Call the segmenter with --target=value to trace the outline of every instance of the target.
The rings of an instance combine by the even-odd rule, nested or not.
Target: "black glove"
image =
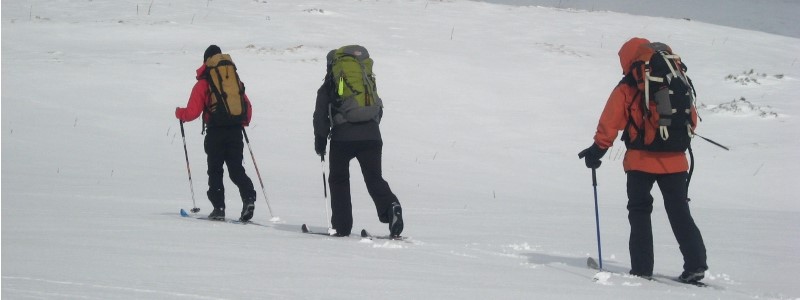
[[[591,146],[585,149],[578,154],[578,157],[582,159],[585,158],[585,163],[588,169],[589,168],[595,169],[600,167],[601,163],[600,158],[602,158],[608,149],[601,149],[597,144],[593,143]]]
[[[316,136],[315,141],[315,150],[318,155],[323,156],[326,154],[327,139],[323,137],[321,138]]]

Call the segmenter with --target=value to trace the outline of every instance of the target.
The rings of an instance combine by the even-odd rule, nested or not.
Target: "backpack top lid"
[[[228,54],[224,54],[221,53],[210,56],[205,62],[206,67],[217,67],[223,65],[234,65],[234,64],[230,55]]]
[[[330,51],[327,56],[328,65],[332,64],[335,59],[345,56],[350,56],[355,58],[359,61],[364,61],[370,57],[368,52],[366,48],[362,46],[358,45],[347,45]]]
[[[653,42],[639,45],[634,55],[634,63],[638,61],[645,62],[649,62],[654,54],[664,52],[668,54],[673,54],[672,49],[668,45],[658,42]]]

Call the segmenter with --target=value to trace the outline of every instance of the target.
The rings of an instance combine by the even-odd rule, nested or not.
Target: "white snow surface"
[[[800,299],[797,274],[800,269],[800,207],[796,194],[800,143],[797,92],[800,88],[800,39],[692,21],[614,13],[511,6],[468,1],[290,1],[192,1],[84,1],[40,0],[2,2],[2,295],[6,299],[751,299]],[[608,94],[622,76],[616,52],[633,35],[667,43],[686,61],[698,92],[702,119],[697,132],[730,147],[729,152],[697,138],[693,144],[696,166],[690,189],[692,212],[708,247],[707,288],[648,281],[625,275],[629,268],[625,178],[621,164],[624,147],[619,140],[606,155],[597,176],[604,273],[586,268],[586,258],[598,256],[591,174],[576,154],[589,145]],[[327,226],[319,157],[314,154],[311,117],[328,50],[347,44],[364,44],[374,57],[380,92],[386,106],[382,127],[384,176],[403,204],[407,242],[319,236],[299,233],[303,222],[323,232]],[[192,193],[202,216],[212,210],[206,198],[205,158],[200,121],[185,124],[193,187],[191,193],[175,107],[185,105],[207,45],[216,44],[234,57],[253,104],[253,121],[247,132],[273,214],[268,211],[253,163],[246,148],[245,165],[259,192],[254,221],[263,226],[212,222],[178,216],[179,210],[192,208]],[[665,214],[658,189],[654,188],[655,273],[674,277],[682,271],[682,259]],[[362,228],[385,235],[389,228],[378,221],[355,160],[351,165],[355,234]],[[236,187],[226,177],[228,218],[236,218],[241,207]]]

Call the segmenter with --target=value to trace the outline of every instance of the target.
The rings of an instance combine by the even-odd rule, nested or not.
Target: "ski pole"
[[[326,217],[325,224],[328,224],[328,228],[330,232],[331,227],[329,221],[330,220],[328,210],[328,202],[327,182],[325,169],[324,162],[325,162],[324,158],[324,154],[322,154],[321,157],[321,163],[322,177],[324,194],[324,198],[325,216]]]
[[[603,270],[602,256],[601,245],[600,233],[599,214],[597,194],[596,168],[592,168],[592,180],[594,192],[595,213],[596,221],[597,240],[598,246],[598,252],[599,270]]]
[[[243,133],[248,146],[248,149],[251,155],[252,160],[258,177],[262,190],[263,195],[268,208],[270,214],[273,218],[275,217],[271,209],[271,207],[268,198],[266,194],[264,185],[258,168],[254,156],[253,152],[251,148],[248,136],[244,127],[242,127],[242,131]]]
[[[183,121],[179,120],[180,127],[183,141],[184,153],[185,151],[186,164],[188,175],[190,185],[190,189],[192,197],[193,207],[191,210],[192,213],[196,213],[200,211],[200,208],[197,207],[195,201],[193,186],[192,178],[191,173],[190,166],[188,158],[188,153],[185,138],[185,134],[184,130]]]
[[[718,143],[708,138],[702,136],[698,134],[695,133],[693,134],[717,146],[724,149],[729,151],[730,150],[729,148]]]

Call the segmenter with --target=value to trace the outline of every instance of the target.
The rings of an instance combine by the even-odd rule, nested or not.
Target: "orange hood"
[[[634,61],[636,52],[640,45],[651,43],[647,39],[635,37],[624,43],[618,53],[623,73],[625,76],[629,72],[630,68]]]

